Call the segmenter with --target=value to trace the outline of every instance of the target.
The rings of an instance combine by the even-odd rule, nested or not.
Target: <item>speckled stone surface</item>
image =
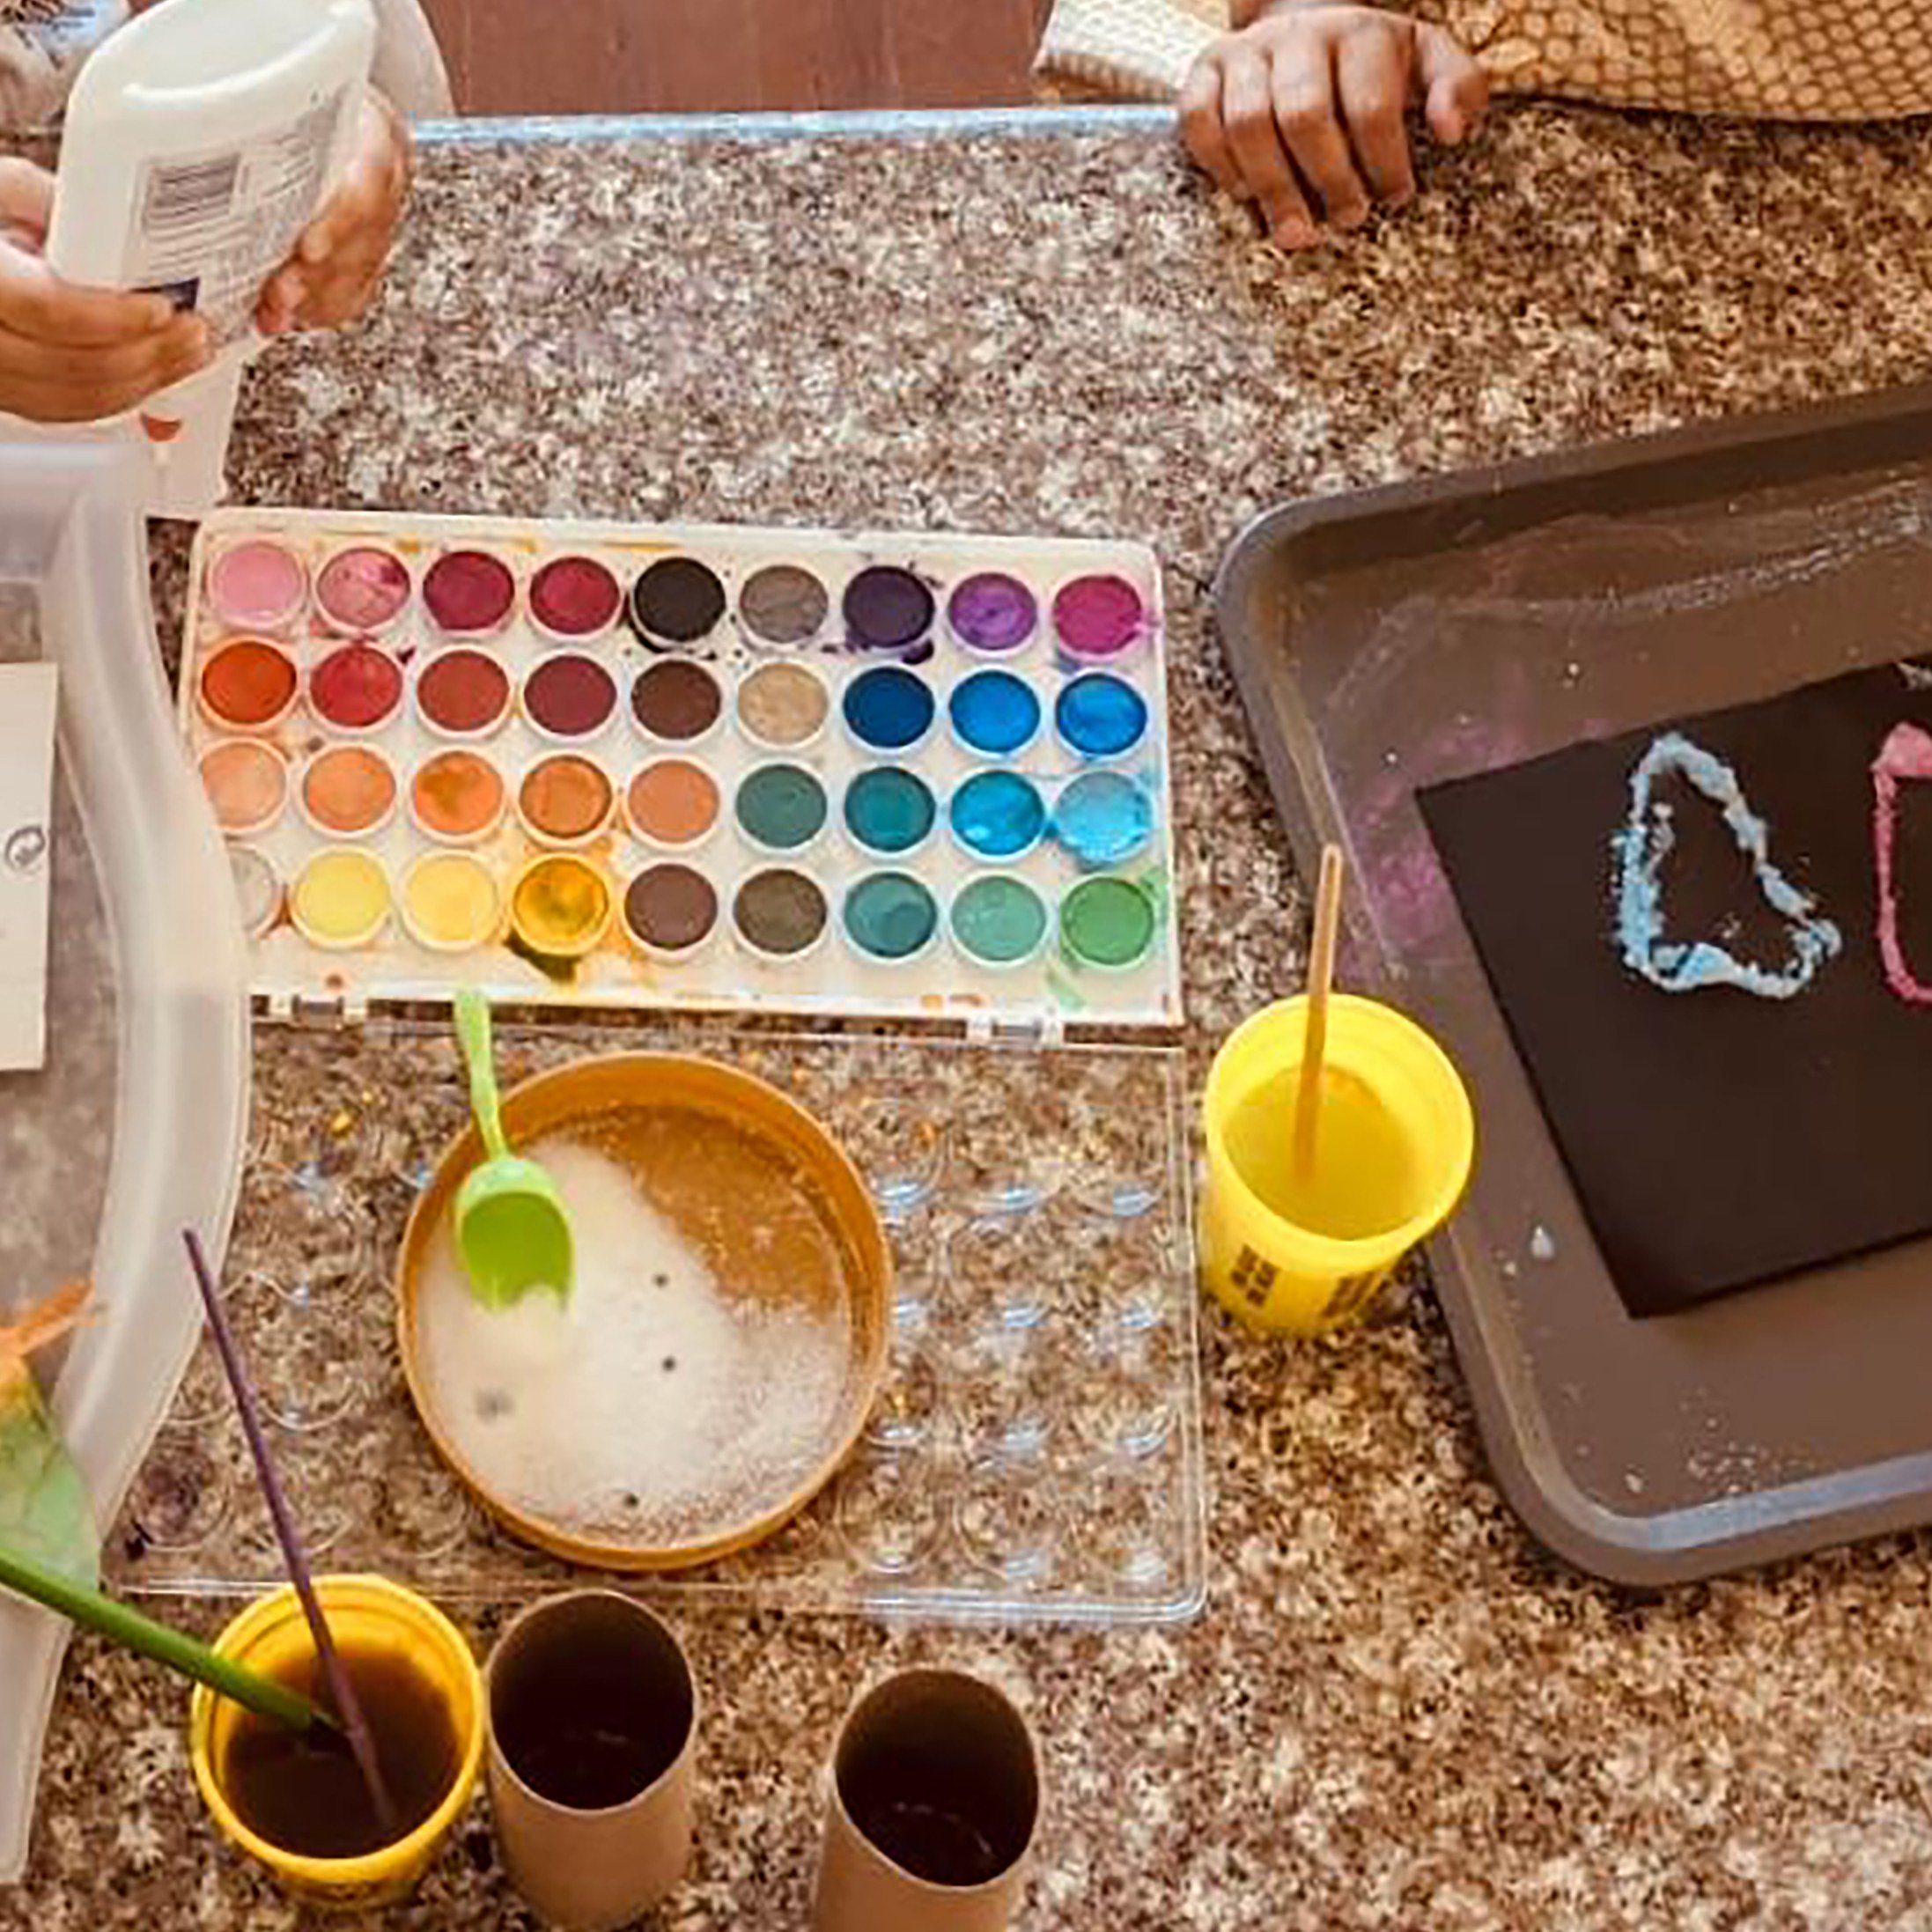
[[[235,479],[243,499],[402,507],[1140,535],[1169,567],[1185,941],[1196,1067],[1226,1025],[1298,976],[1303,908],[1205,610],[1215,560],[1248,517],[1274,499],[1922,377],[1932,362],[1932,131],[1806,135],[1525,111],[1432,175],[1421,205],[1384,232],[1292,263],[1256,245],[1152,133],[771,145],[638,144],[431,152],[409,245],[380,318],[361,335],[277,355],[254,385]],[[843,1621],[712,1614],[684,1619],[709,1700],[697,1869],[659,1922],[683,1932],[802,1925],[810,1889],[817,1764],[855,1687],[896,1661],[964,1659],[1012,1687],[1043,1733],[1052,1797],[1025,1926],[1043,1932],[1406,1928],[1854,1928],[1932,1925],[1932,1722],[1923,1692],[1932,1633],[1932,1542],[1900,1539],[1648,1602],[1577,1580],[1539,1555],[1490,1487],[1444,1328],[1423,1293],[1343,1343],[1282,1349],[1207,1324],[1213,1604],[1198,1625],[1152,1634],[885,1631]],[[284,1926],[291,1909],[214,1844],[187,1781],[174,1688],[80,1643],[54,1726],[35,1862],[0,1924],[67,1928]],[[398,1925],[476,1928],[524,1922],[492,1864],[481,1811]],[[258,1046],[262,1132],[314,1132],[313,1051],[268,1034]],[[396,1071],[346,1041],[329,1072],[379,1096]],[[178,602],[181,550],[160,553],[164,606]]]

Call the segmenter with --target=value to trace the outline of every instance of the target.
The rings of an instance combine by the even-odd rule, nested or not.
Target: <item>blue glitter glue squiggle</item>
[[[1727,985],[1759,998],[1785,1000],[1805,990],[1820,970],[1842,951],[1842,934],[1832,922],[1818,915],[1815,900],[1792,884],[1769,859],[1769,829],[1746,802],[1735,771],[1723,761],[1676,731],[1659,736],[1632,774],[1629,819],[1611,840],[1619,950],[1627,969],[1663,992],[1676,993]],[[1781,970],[1742,961],[1714,940],[1678,941],[1665,939],[1661,870],[1675,843],[1670,807],[1652,799],[1655,782],[1674,771],[1721,811],[1738,849],[1749,860],[1766,903],[1789,922],[1792,957]]]

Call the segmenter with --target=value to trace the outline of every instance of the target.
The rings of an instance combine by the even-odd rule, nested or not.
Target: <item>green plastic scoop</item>
[[[573,1241],[569,1217],[550,1175],[538,1163],[511,1154],[504,1132],[495,1072],[490,1007],[483,995],[466,988],[455,997],[455,1026],[468,1072],[474,1116],[487,1158],[470,1173],[460,1190],[454,1209],[457,1247],[476,1298],[488,1308],[505,1309],[538,1287],[567,1298],[573,1281]]]

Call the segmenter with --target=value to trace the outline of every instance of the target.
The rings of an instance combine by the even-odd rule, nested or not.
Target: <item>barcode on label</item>
[[[143,227],[149,235],[166,234],[227,218],[234,203],[242,158],[232,155],[218,159],[156,169],[150,177],[143,217]]]

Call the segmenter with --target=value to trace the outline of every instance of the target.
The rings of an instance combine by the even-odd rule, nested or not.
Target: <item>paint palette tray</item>
[[[460,984],[527,1006],[698,1008],[942,1020],[1055,1036],[1071,1025],[1172,1028],[1182,1015],[1171,911],[1172,854],[1160,571],[1137,544],[237,510],[211,518],[196,542],[180,722],[227,835],[252,940],[254,987],[273,1012],[445,998]]]
[[[853,1152],[885,1216],[898,1267],[890,1372],[859,1452],[806,1513],[768,1543],[706,1570],[621,1584],[671,1597],[934,1617],[1148,1624],[1189,1618],[1205,1601],[1205,1512],[1182,1052],[1169,1045],[985,1046],[933,1036],[723,1034],[697,1019],[663,1016],[619,1029],[505,1027],[498,1035],[506,1080],[615,1048],[712,1052],[779,1087],[824,1121]],[[277,1456],[317,1560],[336,1567],[380,1569],[447,1598],[517,1598],[559,1588],[573,1573],[497,1529],[436,1456],[410,1405],[397,1352],[390,1269],[414,1198],[468,1111],[460,1066],[444,1029],[375,1018],[359,1029],[291,1031],[278,1047],[295,1089],[313,1097],[300,1125],[270,1117],[254,1150],[228,1276],[228,1303],[273,1424]],[[166,1592],[252,1592],[277,1580],[280,1565],[212,1350],[206,1343],[110,1542],[122,1588]]]

